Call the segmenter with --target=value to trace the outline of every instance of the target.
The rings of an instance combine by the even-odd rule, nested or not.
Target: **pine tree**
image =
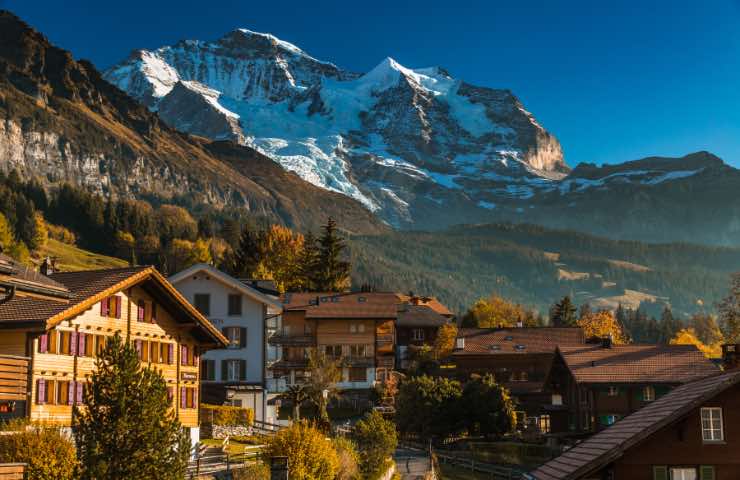
[[[327,223],[323,228],[323,233],[318,242],[318,258],[317,265],[315,269],[316,279],[316,290],[321,291],[339,291],[343,290],[349,286],[350,264],[341,258],[345,248],[345,242],[338,236],[336,222],[330,217]]]
[[[300,278],[301,290],[309,292],[317,290],[316,283],[317,285],[316,273],[319,263],[319,252],[316,238],[312,232],[308,232],[305,236],[303,246],[298,262],[298,270]]]
[[[241,233],[238,246],[234,253],[234,258],[231,270],[233,275],[251,278],[257,270],[262,259],[262,250],[260,238],[260,234],[249,227],[245,226]]]
[[[576,308],[572,302],[570,296],[565,296],[561,301],[553,305],[551,312],[551,325],[558,327],[564,327],[575,326],[577,325]]]
[[[124,343],[117,333],[111,338],[96,361],[96,368],[85,391],[82,406],[74,410],[75,426],[74,431],[82,473],[81,480],[114,480],[147,479],[181,480],[185,474],[189,452],[189,441],[171,407],[165,380],[155,369],[141,368],[135,348],[129,343]]]

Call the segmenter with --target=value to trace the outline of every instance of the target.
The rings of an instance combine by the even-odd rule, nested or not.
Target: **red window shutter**
[[[143,342],[144,341],[136,339],[138,340],[135,340],[135,346],[138,356],[139,360],[141,360],[142,356],[142,352]]]
[[[85,333],[78,333],[78,345],[77,350],[78,356],[85,356],[86,354],[86,340],[87,334]]]
[[[37,382],[37,404],[45,404],[46,390],[46,383],[45,379],[38,379]]]
[[[78,343],[78,333],[76,332],[71,332],[69,342],[70,342],[69,349],[70,355],[74,356],[77,355]]]
[[[169,345],[168,343],[168,364],[172,365],[173,363],[174,365],[174,344],[170,343]]]
[[[48,351],[48,347],[49,335],[46,333],[40,337],[39,342],[39,352],[41,353],[45,353]]]
[[[181,387],[180,392],[181,399],[180,405],[181,403],[181,408],[187,408],[186,388],[187,387]]]
[[[144,322],[145,316],[145,304],[143,300],[141,300],[137,305],[137,321],[140,322]]]
[[[109,312],[109,308],[110,298],[106,298],[101,301],[101,316],[106,317],[107,317]]]
[[[78,404],[82,404],[83,400],[83,390],[84,384],[81,382],[77,382],[76,385],[76,400]]]
[[[181,348],[181,365],[188,365],[188,348],[186,345],[182,345]]]
[[[197,400],[198,392],[196,388],[194,388],[193,391],[192,399],[192,403],[191,408],[197,408]]]
[[[76,382],[72,381],[70,381],[68,385],[68,399],[67,401],[68,405],[72,405],[76,402],[74,402],[75,398],[75,388]]]
[[[167,387],[167,397],[170,402],[172,402],[174,395],[174,387]]]
[[[119,296],[115,296],[116,314],[116,318],[120,319],[121,317],[121,297]]]

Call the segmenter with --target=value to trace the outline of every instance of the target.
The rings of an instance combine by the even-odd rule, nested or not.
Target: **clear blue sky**
[[[442,65],[454,75],[476,85],[512,89],[539,121],[562,141],[567,162],[573,167],[580,162],[611,163],[656,155],[678,155],[707,149],[740,168],[740,0],[643,2],[559,1],[387,1],[278,1],[180,0],[74,1],[0,0],[0,8],[9,9],[46,34],[53,42],[104,69],[127,55],[134,48],[153,48],[187,38],[214,39],[237,27],[272,33],[294,43],[316,57],[355,71],[367,71],[388,55],[409,67]]]

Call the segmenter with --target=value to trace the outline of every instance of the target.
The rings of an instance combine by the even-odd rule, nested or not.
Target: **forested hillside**
[[[615,308],[620,304],[633,308],[640,306],[658,317],[664,304],[670,304],[676,313],[689,313],[711,308],[726,293],[730,273],[740,269],[740,249],[682,244],[652,244],[630,241],[616,241],[571,231],[555,230],[529,225],[496,224],[457,227],[443,232],[395,232],[387,235],[352,238],[353,285],[369,284],[387,290],[409,289],[422,293],[432,292],[458,311],[493,292],[545,312],[551,303],[564,295],[570,295],[578,303],[589,303],[596,308]]]

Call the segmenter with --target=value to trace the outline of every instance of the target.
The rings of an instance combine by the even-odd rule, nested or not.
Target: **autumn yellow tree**
[[[489,328],[498,327],[509,327],[516,326],[517,322],[522,322],[524,326],[536,326],[537,322],[536,317],[533,311],[525,309],[522,305],[513,303],[495,294],[486,299],[480,299],[467,311],[462,320],[462,325],[469,327]]]
[[[600,311],[587,313],[577,320],[577,325],[583,329],[585,338],[603,338],[611,335],[612,341],[616,344],[622,344],[627,343],[627,338],[623,331],[621,326],[611,311],[601,310]]]
[[[708,357],[711,358],[717,358],[721,357],[721,341],[712,345],[708,345],[702,342],[698,337],[695,330],[692,328],[684,328],[677,332],[674,338],[670,340],[670,345],[694,345]]]
[[[456,324],[452,323],[448,323],[443,325],[438,329],[437,336],[434,343],[433,350],[433,354],[438,360],[446,357],[453,351],[458,331]]]
[[[288,228],[277,225],[273,225],[260,236],[261,250],[264,254],[257,267],[254,277],[265,279],[273,279],[281,292],[298,290],[302,289],[299,261],[301,257],[304,245],[304,236]]]

